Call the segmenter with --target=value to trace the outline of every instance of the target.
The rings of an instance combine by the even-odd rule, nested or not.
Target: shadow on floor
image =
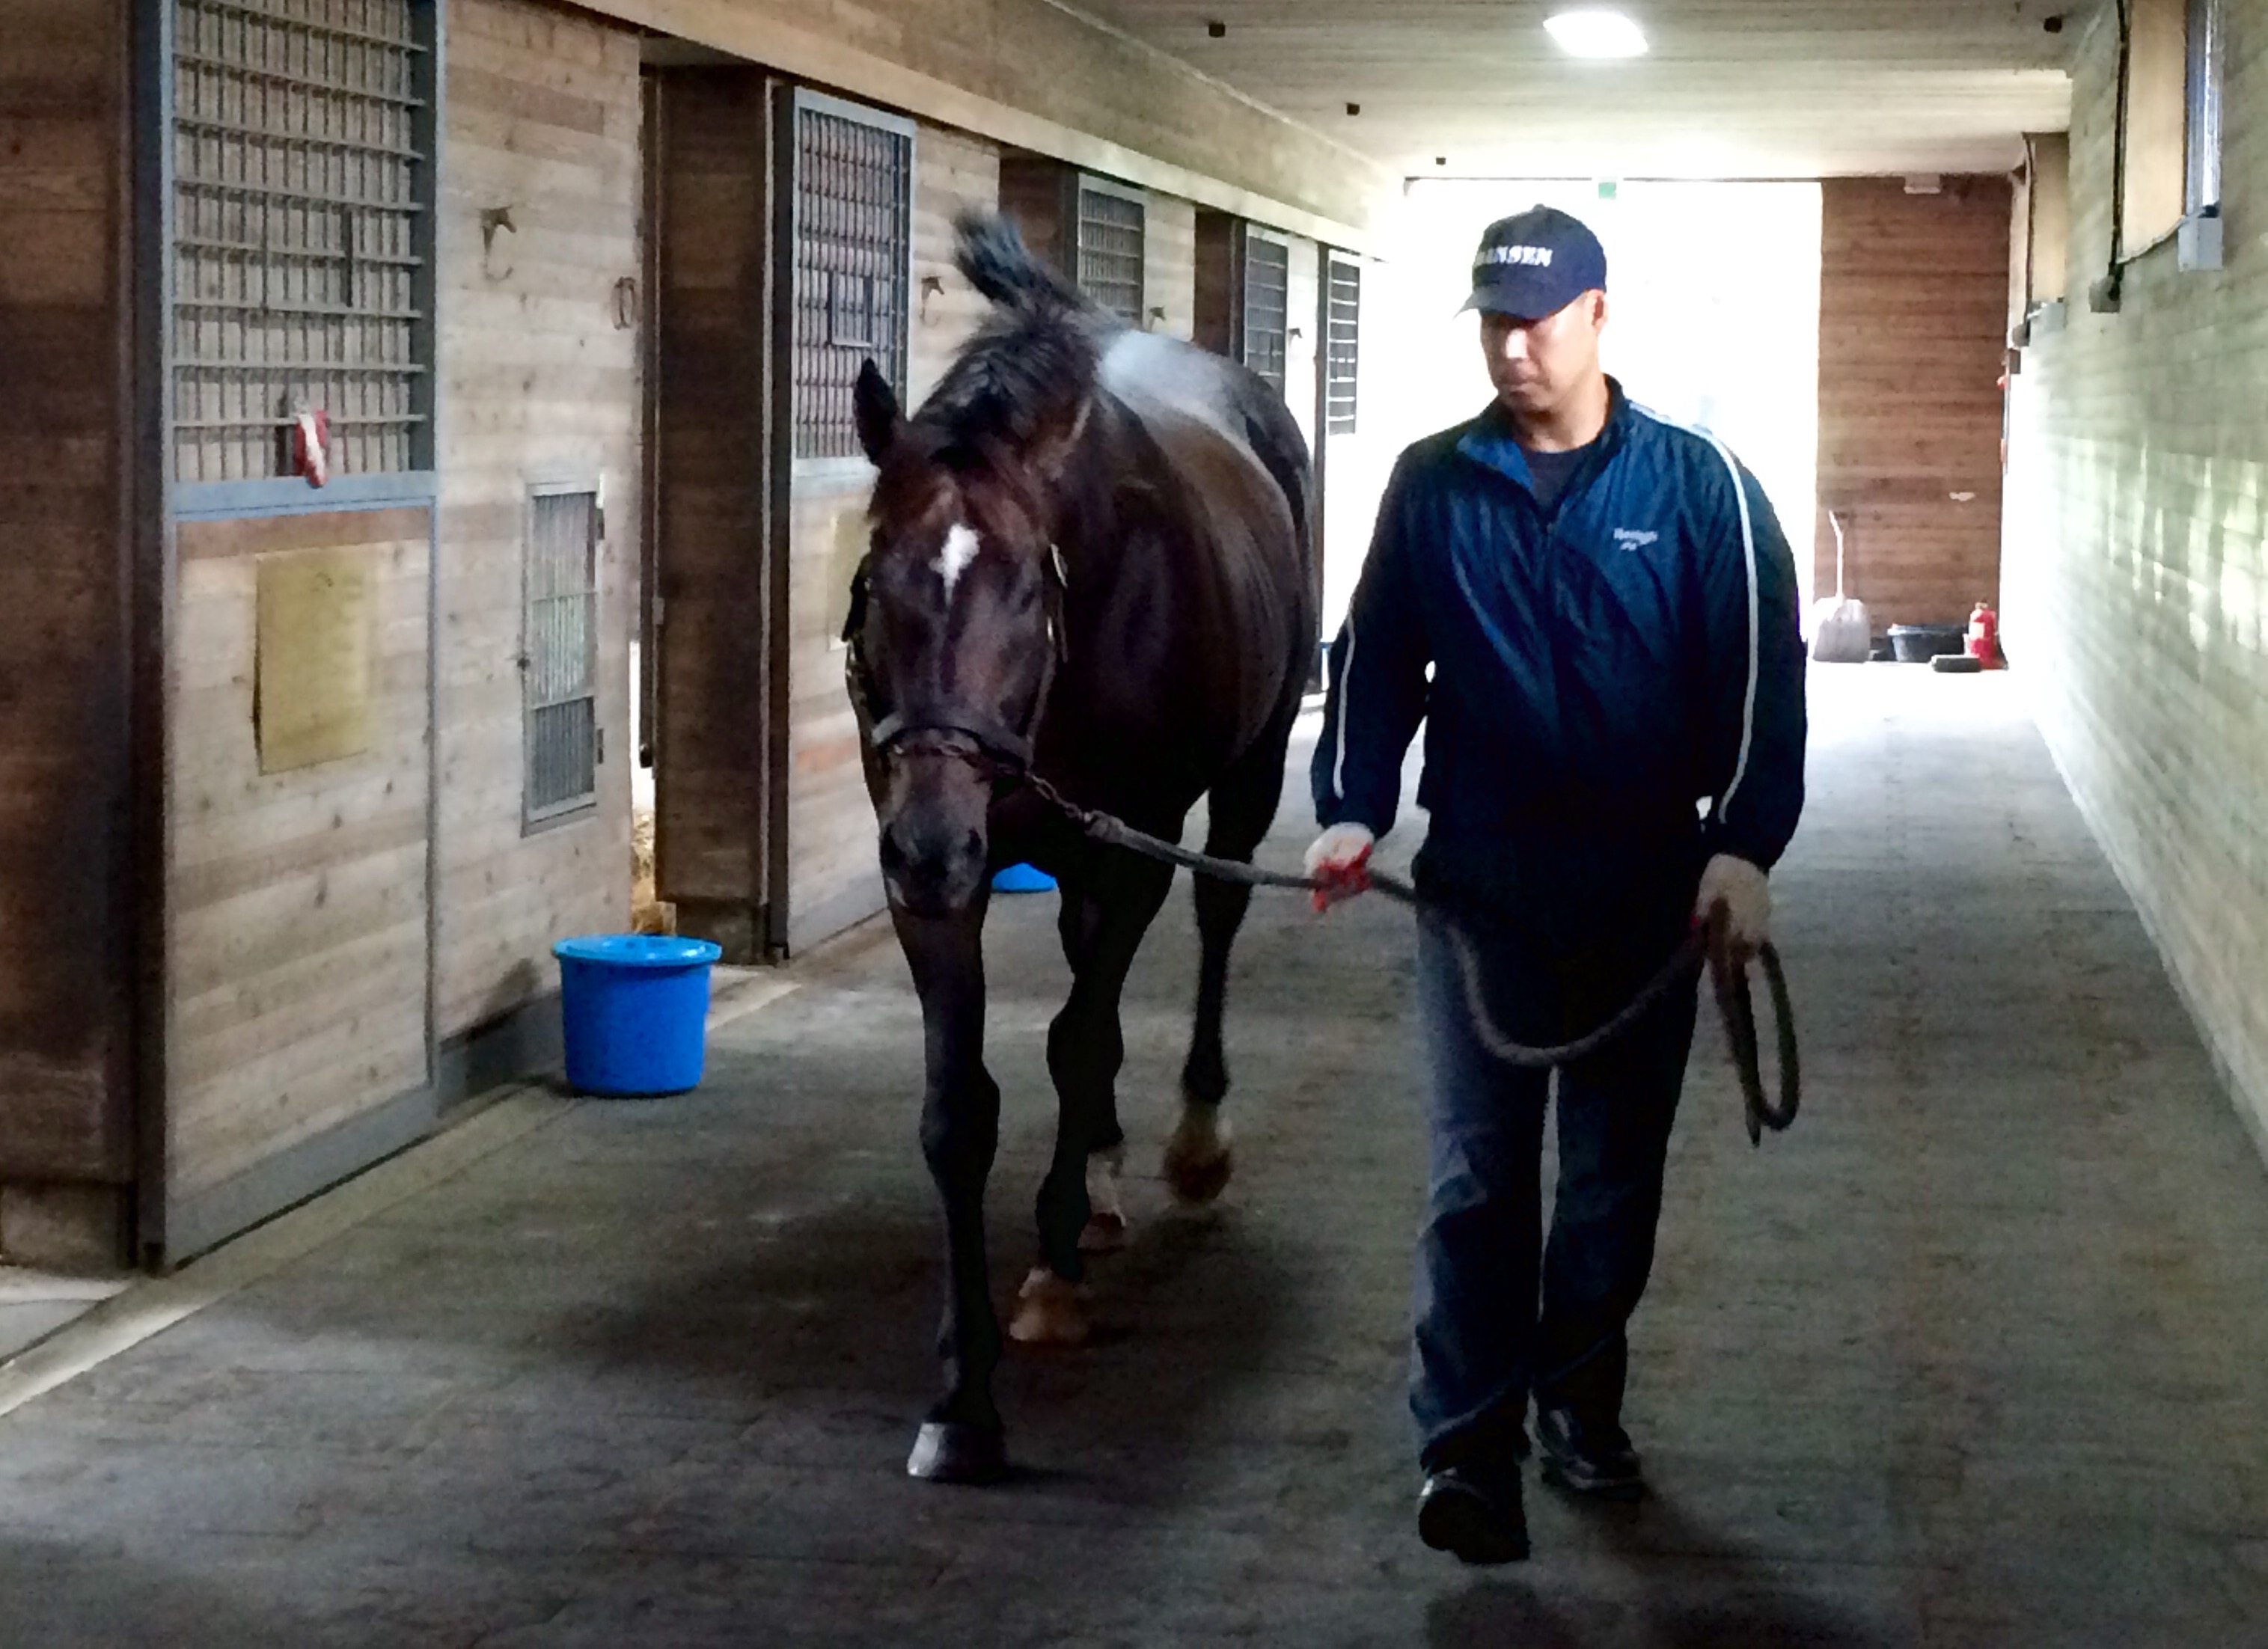
[[[290,1644],[313,1649],[352,1640],[279,1602],[254,1611],[240,1581],[203,1580],[180,1569],[148,1564],[129,1555],[122,1543],[107,1550],[57,1541],[26,1541],[12,1536],[0,1541],[0,1599],[6,1600],[0,1640],[11,1645],[164,1644],[173,1649],[243,1649],[243,1645]]]
[[[1890,1649],[1896,1641],[1835,1603],[1784,1581],[1759,1552],[1729,1550],[1720,1533],[1703,1528],[1657,1493],[1634,1505],[1581,1505],[1579,1525],[1631,1571],[1638,1588],[1631,1595],[1587,1596],[1526,1582],[1526,1572],[1506,1571],[1431,1601],[1425,1616],[1427,1649],[1601,1649],[1603,1645],[1643,1644],[1666,1649]],[[1709,1553],[1700,1562],[1682,1554]]]
[[[578,1371],[630,1376],[665,1406],[741,1408],[759,1435],[770,1411],[793,1409],[809,1423],[869,1433],[878,1415],[898,1414],[905,1444],[939,1388],[933,1339],[942,1298],[945,1253],[935,1215],[896,1198],[887,1203],[846,1202],[775,1226],[664,1235],[646,1255],[649,1285],[563,1313],[542,1336],[541,1351],[557,1375],[572,1380]],[[1145,1502],[1174,1500],[1187,1484],[1183,1466],[1241,1389],[1265,1380],[1306,1308],[1288,1273],[1235,1211],[1169,1214],[1137,1224],[1128,1248],[1092,1266],[1095,1338],[1076,1351],[1010,1347],[995,1384],[1017,1461],[1082,1473],[1089,1461],[1111,1461],[1119,1495]],[[993,1197],[992,1299],[1005,1315],[1025,1274],[1034,1240]]]

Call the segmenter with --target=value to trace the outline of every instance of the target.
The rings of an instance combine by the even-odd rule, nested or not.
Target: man
[[[1427,728],[1418,803],[1431,816],[1415,879],[1469,936],[1492,1020],[1523,1043],[1556,1044],[1587,1032],[1626,1004],[1700,922],[1719,968],[1743,964],[1768,933],[1768,874],[1793,833],[1801,805],[1805,708],[1795,570],[1762,490],[1720,444],[1638,409],[1601,369],[1598,341],[1608,314],[1604,250],[1578,219],[1540,206],[1490,226],[1476,253],[1472,299],[1496,398],[1476,419],[1410,446],[1395,467],[1348,620],[1330,654],[1329,702],[1312,776],[1321,832],[1307,859],[1329,901],[1361,891],[1369,852],[1396,817],[1402,759],[1422,719]],[[1557,1190],[1548,1247],[1541,1244],[1540,1156],[1548,1074],[1499,1064],[1474,1035],[1456,948],[1432,919],[1419,931],[1419,1007],[1430,1070],[1431,1179],[1418,1267],[1411,1404],[1421,1434],[1420,1535],[1470,1563],[1509,1562],[1528,1553],[1519,1473],[1531,1394],[1544,1478],[1574,1492],[1628,1498],[1642,1491],[1638,1460],[1620,1422],[1627,1363],[1625,1329],[1652,1267],[1664,1159],[1696,1020],[1696,992],[1675,991],[1614,1045],[1559,1073]]]

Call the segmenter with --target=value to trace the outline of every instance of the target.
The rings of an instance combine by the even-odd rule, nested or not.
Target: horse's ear
[[[899,404],[893,388],[871,357],[863,364],[854,388],[854,409],[857,431],[863,448],[870,460],[880,467],[896,443],[902,423]]]

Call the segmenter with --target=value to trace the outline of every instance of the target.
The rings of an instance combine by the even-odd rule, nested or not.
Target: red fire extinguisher
[[[2000,662],[1997,640],[1997,615],[1986,601],[1979,600],[1972,612],[1966,635],[1966,651],[1988,668],[1997,667]]]

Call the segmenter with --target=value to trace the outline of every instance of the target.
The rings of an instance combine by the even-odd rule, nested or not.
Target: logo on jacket
[[[1619,528],[1614,530],[1613,536],[1617,547],[1628,550],[1635,550],[1658,541],[1660,534],[1657,531]]]

